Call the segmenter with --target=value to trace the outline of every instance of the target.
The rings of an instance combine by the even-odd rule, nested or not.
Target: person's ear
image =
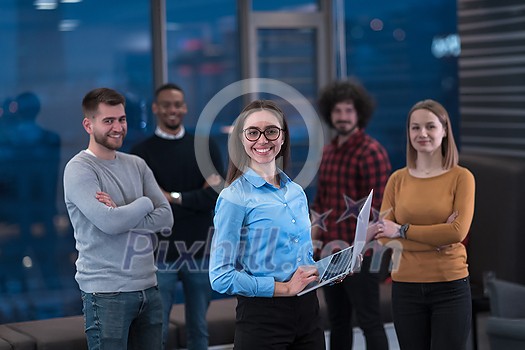
[[[84,128],[88,134],[91,134],[93,130],[92,123],[92,122],[89,118],[85,117],[82,122],[82,124]]]

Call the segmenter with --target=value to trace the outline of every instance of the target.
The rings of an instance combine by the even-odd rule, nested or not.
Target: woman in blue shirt
[[[213,289],[221,293],[236,295],[238,300],[234,349],[325,349],[324,334],[320,323],[319,306],[316,293],[308,293],[300,297],[296,296],[308,284],[317,279],[317,271],[314,265],[307,199],[302,188],[291,180],[281,169],[286,167],[290,146],[289,130],[282,111],[273,101],[257,100],[246,106],[237,119],[228,143],[230,160],[226,182],[228,186],[220,193],[216,206],[214,222],[215,227],[210,264],[210,279]]]

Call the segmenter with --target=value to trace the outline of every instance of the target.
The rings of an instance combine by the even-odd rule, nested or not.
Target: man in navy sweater
[[[212,292],[208,277],[208,257],[204,255],[209,251],[209,236],[213,223],[213,211],[218,194],[223,167],[218,149],[210,139],[210,157],[218,173],[203,174],[199,167],[195,150],[195,136],[187,132],[183,125],[183,119],[187,112],[184,91],[177,85],[169,83],[158,88],[155,93],[155,100],[152,105],[152,110],[157,118],[157,127],[154,135],[132,148],[131,152],[143,158],[151,169],[164,194],[170,203],[174,217],[174,224],[170,235],[159,233],[159,243],[156,254],[158,268],[157,279],[163,302],[163,337],[165,345],[167,340],[170,310],[174,301],[177,281],[182,281],[185,301],[185,315],[187,327],[187,349],[192,350],[208,349],[208,336],[206,315]]]

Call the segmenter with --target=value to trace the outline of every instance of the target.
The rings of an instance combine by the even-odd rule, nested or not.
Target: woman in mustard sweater
[[[388,181],[383,199],[381,212],[389,211],[383,222],[376,226],[378,239],[383,244],[394,249],[394,259],[392,296],[394,324],[401,350],[438,350],[442,349],[453,350],[465,349],[471,323],[471,300],[466,250],[462,242],[467,237],[473,216],[474,206],[475,180],[470,171],[458,165],[458,152],[454,140],[448,114],[442,105],[432,100],[424,100],[415,104],[408,114],[407,129],[407,166],[393,173]]]

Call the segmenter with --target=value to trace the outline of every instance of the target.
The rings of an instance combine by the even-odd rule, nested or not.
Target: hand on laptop
[[[366,237],[366,241],[367,243],[375,239],[378,234],[383,233],[385,228],[385,224],[383,220],[379,221],[377,221],[372,223],[368,225],[367,230]]]
[[[352,273],[348,274],[347,274],[336,280],[329,284],[329,286],[330,286],[341,283],[346,277],[352,274]]]
[[[275,282],[274,296],[295,296],[300,292],[310,283],[318,279],[318,272],[316,267],[312,265],[304,265],[298,267],[291,279],[287,282]]]
[[[363,254],[359,254],[358,257],[356,264],[355,271],[359,271],[361,267],[363,260]]]
[[[338,279],[329,284],[329,286],[340,283],[347,277],[353,275],[353,271],[349,273],[344,275]],[[359,271],[363,260],[363,255],[361,254],[359,254],[357,260],[355,268],[356,271]]]

